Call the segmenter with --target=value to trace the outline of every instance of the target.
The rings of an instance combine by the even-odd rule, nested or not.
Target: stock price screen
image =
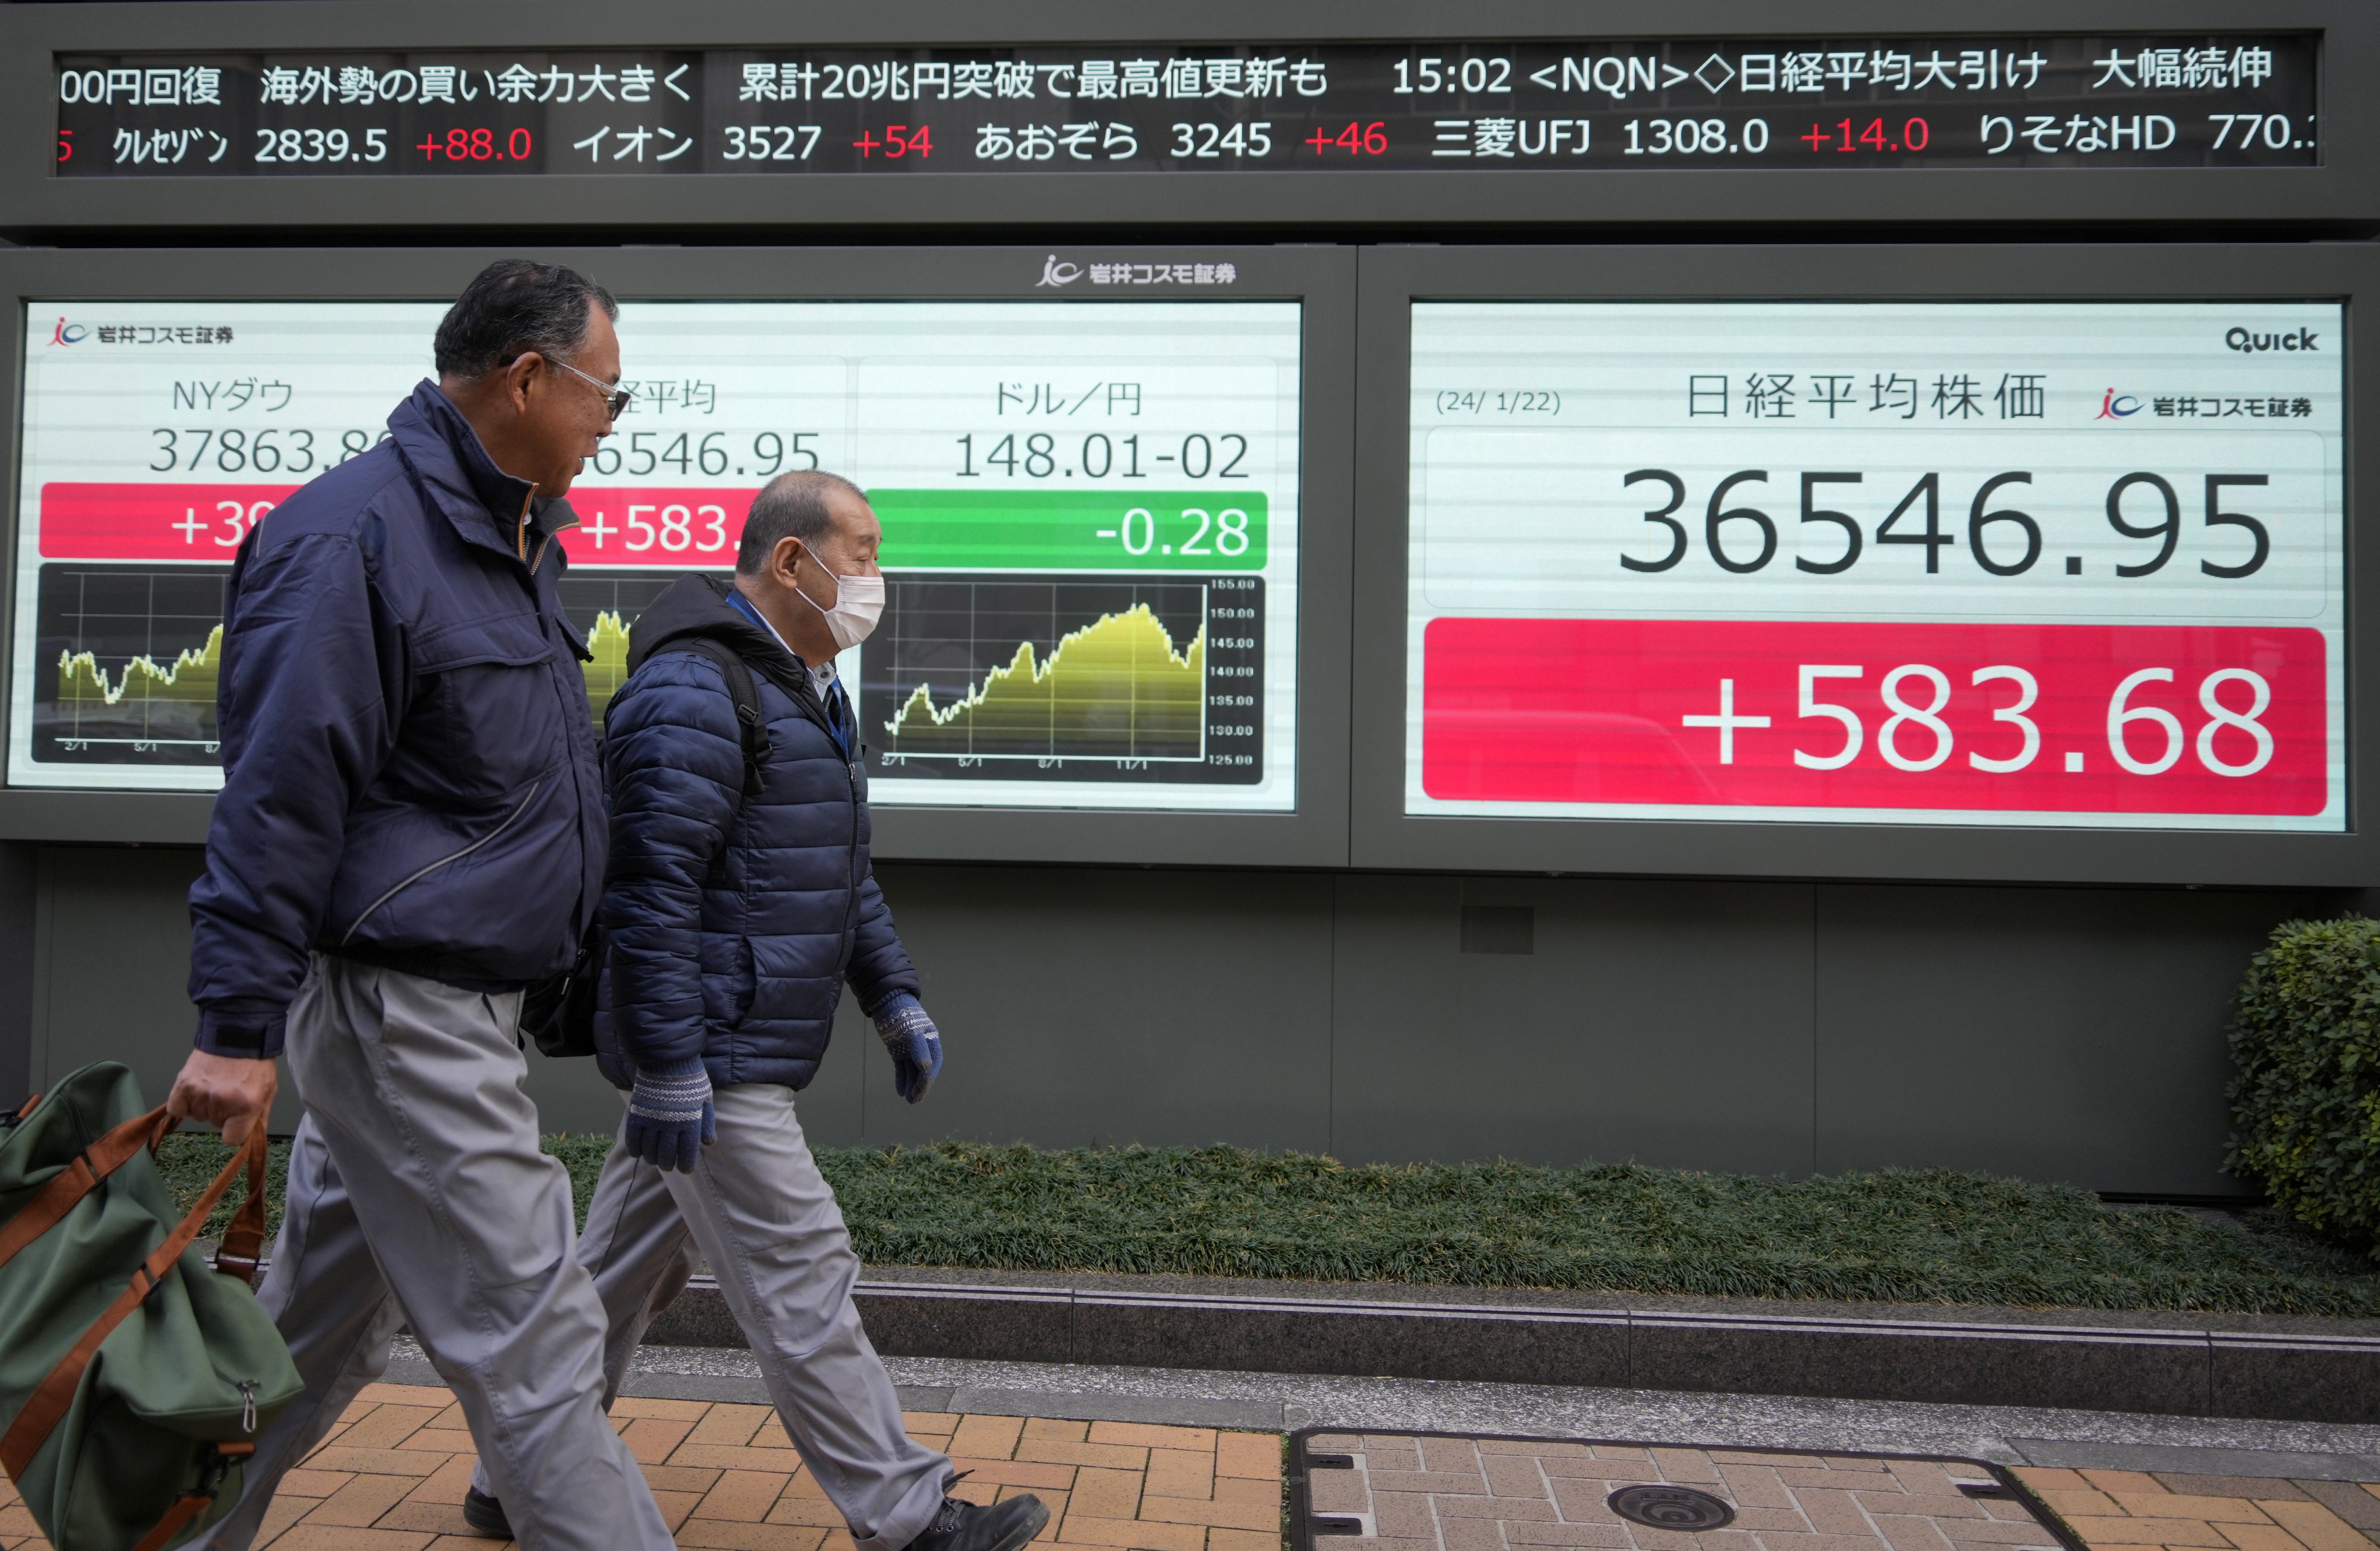
[[[1935,36],[1414,44],[1113,44],[976,49],[553,50],[63,55],[56,59],[55,175],[65,177],[516,176],[553,174],[852,176],[1388,169],[1460,174],[1514,169],[1815,169],[1950,166],[2308,166],[2320,163],[2314,34],[2138,34],[2088,36]]]
[[[1110,303],[625,303],[619,327],[632,405],[574,487],[563,600],[590,646],[587,685],[597,720],[623,678],[638,615],[678,575],[732,569],[749,503],[771,475],[814,467],[844,474],[865,487],[884,526],[889,601],[875,635],[845,657],[879,804],[1282,811],[1294,807],[1300,313],[1295,303],[1135,301]],[[14,786],[211,790],[221,784],[215,690],[227,565],[246,533],[310,478],[377,444],[388,412],[428,372],[434,303],[34,303],[28,319],[8,774]]]
[[[1413,814],[2329,831],[2346,828],[2341,308],[2334,304],[1415,304],[1414,311],[1405,809]]]

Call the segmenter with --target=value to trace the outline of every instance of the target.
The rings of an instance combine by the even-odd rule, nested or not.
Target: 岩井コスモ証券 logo
[[[2107,390],[2102,406],[2095,419],[2122,419],[2138,413],[2143,406],[2141,401],[2135,396],[2119,394],[2113,388]]]
[[[89,327],[83,324],[70,322],[62,316],[57,319],[51,343],[55,345],[69,346],[79,343],[89,336]]]

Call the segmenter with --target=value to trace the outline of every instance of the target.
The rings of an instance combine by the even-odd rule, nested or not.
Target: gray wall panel
[[[894,1097],[881,1047],[868,1048],[863,1101],[869,1145],[909,1144],[949,1135],[1051,1145],[1230,1143],[1275,1149],[1324,1150],[1328,1121],[1331,879],[1322,875],[883,865],[878,876],[924,984],[924,1003],[943,1032],[947,1070],[927,1103],[912,1109]]]
[[[1339,882],[1334,1147],[1348,1161],[1498,1157],[1566,1164],[1594,1159],[1798,1175],[1812,1167],[1811,890],[1805,885],[1560,879],[1452,879],[1349,876]],[[1533,953],[1461,952],[1463,905],[1533,909]]]
[[[2250,957],[2274,925],[2293,915],[2330,914],[2345,907],[2344,896],[2245,892],[1842,886],[1817,889],[1818,1169],[1827,1171],[1930,1163],[2075,1182],[2095,1190],[2186,1194],[2240,1194],[2246,1187],[2218,1171],[2228,1126],[2226,1030],[2233,992]]]
[[[39,891],[38,847],[22,843],[0,844],[0,1104],[13,1111],[33,1090],[34,1032],[30,988],[33,980]]]
[[[925,1106],[898,1101],[882,1048],[849,998],[801,1116],[818,1145],[913,1144],[948,1136],[1042,1145],[1232,1143],[1373,1162],[1496,1157],[1568,1164],[1591,1158],[1786,1174],[1931,1163],[2072,1181],[2092,1189],[2176,1194],[2239,1194],[2221,1173],[2229,997],[2248,957],[2277,921],[2354,906],[2348,894],[1547,878],[888,864],[879,870],[948,1046],[950,1067]],[[46,847],[32,863],[30,952],[0,953],[0,1060],[8,1008],[24,1008],[33,1086],[96,1058],[126,1060],[160,1100],[188,1048],[186,891],[200,862],[193,849]],[[531,1056],[528,1081],[550,1130],[610,1131],[620,1105],[589,1063]],[[1463,952],[1463,906],[1529,911],[1530,952]],[[1515,946],[1506,915],[1475,918],[1474,946]]]
[[[163,1103],[189,1048],[196,1016],[186,991],[188,965],[188,890],[202,866],[203,853],[190,848],[48,848],[38,854],[39,903],[34,938],[34,976],[30,997],[34,1085],[43,1087],[90,1061],[122,1060],[132,1068],[150,1104]],[[273,1122],[276,1132],[294,1127],[298,1112],[285,1069]]]

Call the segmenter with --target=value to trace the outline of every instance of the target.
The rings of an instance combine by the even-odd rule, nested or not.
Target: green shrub
[[[2229,1035],[2238,1072],[2229,1087],[2235,1127],[2227,1169],[2263,1184],[2281,1208],[2307,1228],[2380,1257],[2380,923],[2352,915],[2336,921],[2284,923],[2252,961],[2240,989],[2238,1016]]]

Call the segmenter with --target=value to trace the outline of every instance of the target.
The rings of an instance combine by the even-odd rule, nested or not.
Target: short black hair
[[[515,259],[490,263],[462,292],[442,321],[435,337],[435,366],[442,377],[472,382],[529,352],[566,358],[586,344],[591,305],[600,307],[607,319],[617,320],[618,303],[608,291],[569,268]]]
[[[784,538],[799,539],[806,548],[813,549],[832,525],[827,497],[838,489],[866,503],[865,492],[844,477],[823,471],[795,471],[778,476],[755,497],[745,524],[736,562],[738,575],[758,575]]]

